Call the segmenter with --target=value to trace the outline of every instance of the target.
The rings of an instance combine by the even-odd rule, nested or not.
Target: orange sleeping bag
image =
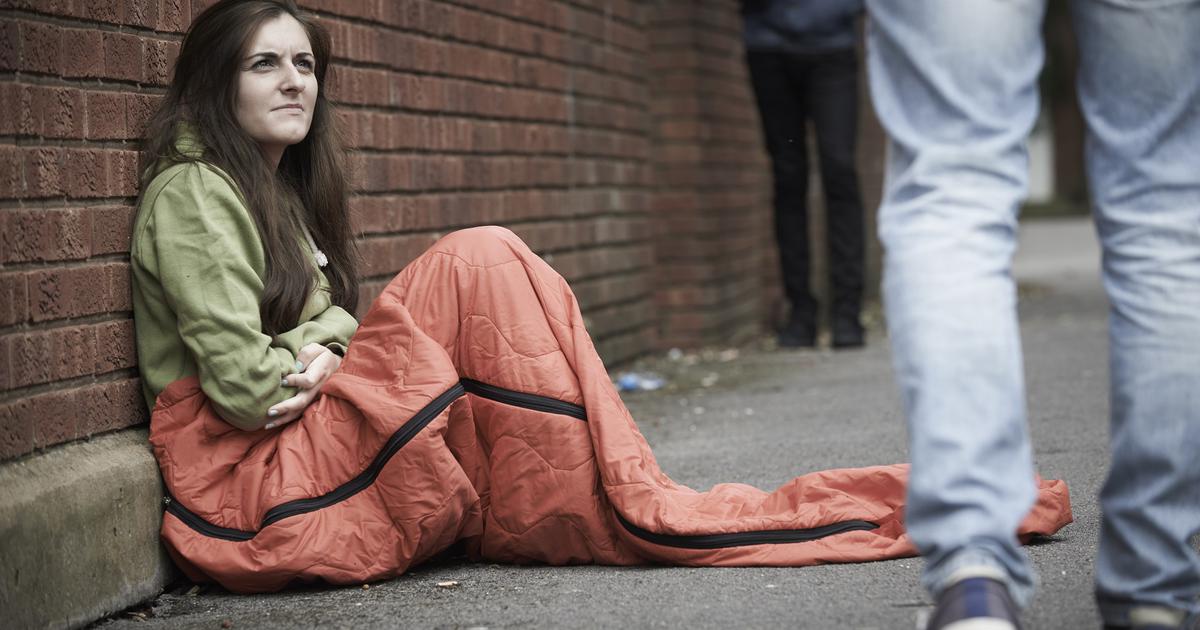
[[[301,419],[274,430],[244,432],[222,421],[192,378],[173,383],[160,394],[152,415],[151,439],[169,494],[161,534],[176,561],[193,580],[213,580],[237,592],[273,591],[299,580],[356,583],[393,577],[461,540],[472,556],[498,562],[621,565],[657,563],[703,566],[784,566],[863,561],[915,555],[902,523],[907,466],[898,465],[824,471],[801,476],[770,493],[742,484],[722,484],[702,493],[676,484],[663,473],[614,388],[592,344],[569,285],[508,230],[492,227],[459,231],[444,238],[400,273],[372,306],[352,340],[342,365]],[[1021,535],[1053,533],[1072,520],[1067,489],[1063,481],[1042,481],[1037,503],[1022,525]]]

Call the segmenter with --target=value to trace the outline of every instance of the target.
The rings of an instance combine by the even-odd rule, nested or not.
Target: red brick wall
[[[736,340],[757,331],[769,288],[760,279],[763,255],[770,255],[766,201],[767,173],[740,54],[736,2],[670,3],[627,0],[306,0],[334,34],[336,61],[331,92],[341,106],[355,153],[353,207],[365,257],[363,304],[415,255],[449,230],[485,223],[509,225],[573,283],[601,354],[612,364],[659,346]],[[50,445],[144,422],[130,316],[128,237],[136,195],[136,141],[164,88],[184,30],[207,0],[0,0],[0,381],[0,460]]]
[[[759,331],[766,312],[781,291],[771,276],[763,277],[764,259],[774,255],[770,210],[770,169],[763,150],[757,111],[745,66],[739,16],[735,2],[654,3],[650,18],[651,46],[654,158],[655,298],[659,308],[658,329],[662,346],[689,346],[740,341]]]
[[[652,345],[651,248],[647,226],[649,153],[645,49],[644,8],[630,1],[556,2],[530,0],[522,2],[478,2],[465,5],[426,2],[326,3],[337,56],[354,61],[340,69],[335,92],[345,108],[362,193],[355,199],[367,265],[363,302],[367,303],[398,270],[446,230],[484,223],[500,223],[513,229],[570,281],[578,295],[601,354],[611,363],[630,358]]]
[[[136,137],[166,82],[182,30],[190,19],[190,5],[183,2],[6,0],[0,22],[0,311],[0,459],[42,447],[143,421],[130,310],[128,255],[129,231],[136,191]]]

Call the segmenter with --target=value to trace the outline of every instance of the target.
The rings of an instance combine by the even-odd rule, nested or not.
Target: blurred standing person
[[[791,306],[790,318],[778,336],[783,347],[812,347],[816,342],[817,304],[810,287],[810,247],[807,204],[809,173],[806,126],[811,120],[816,136],[822,186],[825,195],[832,295],[832,343],[835,348],[858,347],[865,342],[860,318],[864,270],[863,211],[855,162],[858,112],[858,75],[856,18],[863,8],[861,0],[744,0],[741,5],[748,64],[772,165],[775,226],[785,292]]]
[[[1027,421],[1015,292],[1010,270],[1016,242],[1018,208],[1028,186],[1026,139],[1038,114],[1037,78],[1043,62],[1041,27],[1046,0],[871,0],[868,56],[872,97],[891,142],[878,230],[885,249],[884,295],[895,368],[908,418],[912,466],[906,527],[926,560],[922,582],[938,600],[930,628],[1014,628],[1033,593],[1036,577],[1013,532],[1033,503],[1035,485]],[[1200,527],[1200,260],[1200,37],[1200,3],[1196,0],[1096,0],[1071,4],[1080,51],[1079,101],[1088,126],[1087,167],[1110,307],[1111,468],[1100,497],[1102,520],[1095,579],[1097,600],[1106,628],[1192,628],[1200,614],[1200,558],[1190,541]]]

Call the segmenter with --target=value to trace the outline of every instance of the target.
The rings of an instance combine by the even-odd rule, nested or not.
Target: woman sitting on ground
[[[331,46],[325,30],[288,0],[223,0],[198,15],[183,43],[171,85],[147,132],[144,180],[132,242],[136,336],[146,398],[153,407],[150,435],[169,496],[161,533],[171,554],[189,576],[240,591],[276,590],[297,579],[349,583],[390,577],[460,541],[473,557],[508,562],[729,565],[793,565],[912,555],[900,519],[905,467],[891,466],[812,473],[770,492],[724,483],[703,494],[675,484],[663,474],[607,377],[567,283],[508,230],[494,227],[460,231],[443,238],[391,281],[359,324],[354,317],[358,288],[342,156],[325,87]],[[1046,484],[1041,501],[1023,531],[1052,533],[1070,519],[1064,484]]]

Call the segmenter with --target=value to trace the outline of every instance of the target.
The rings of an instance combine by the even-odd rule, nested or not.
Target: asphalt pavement
[[[178,586],[154,601],[98,623],[105,630],[136,628],[334,628],[677,627],[912,628],[931,602],[917,584],[920,558],[869,563],[796,568],[556,567],[479,564],[445,559],[386,582],[348,587],[309,587],[270,595],[240,596],[212,587]],[[634,368],[657,371],[669,380],[661,391],[629,393],[625,398],[665,472],[678,481],[701,490],[722,481],[741,481],[769,489],[810,470],[906,462],[905,432],[879,315],[873,313],[868,347],[848,352],[775,350],[769,338],[743,348],[720,348],[648,358]],[[1049,540],[1028,549],[1040,575],[1041,589],[1026,617],[1028,628],[1099,628],[1092,592],[1093,559],[1099,526],[1096,496],[1107,467],[1107,372],[1106,305],[1098,278],[1098,257],[1090,226],[1083,218],[1028,222],[1017,263],[1030,421],[1038,470],[1044,477],[1068,480],[1076,521]]]

